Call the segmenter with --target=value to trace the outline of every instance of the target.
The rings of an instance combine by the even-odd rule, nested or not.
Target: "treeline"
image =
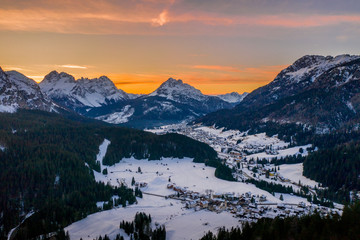
[[[193,157],[196,161],[217,164],[216,152],[207,145],[176,134],[159,136],[137,130],[115,127],[93,121],[85,122],[66,118],[57,114],[38,111],[20,110],[15,114],[0,113],[0,239],[5,239],[8,232],[14,227],[19,224],[28,212],[36,212],[18,228],[15,239],[29,239],[50,232],[55,232],[71,223],[99,210],[95,203],[99,201],[109,202],[105,209],[112,208],[112,195],[120,196],[114,204],[126,206],[126,202],[131,203],[136,201],[133,190],[124,187],[116,188],[96,182],[92,170],[100,171],[99,165],[96,161],[96,156],[99,150],[99,146],[105,138],[110,139],[109,153],[106,157],[108,165],[114,163],[115,159],[119,160],[123,157],[135,156],[141,158],[145,156],[155,158],[163,156],[186,157]],[[136,195],[141,197],[141,192],[137,190]],[[165,155],[161,154],[162,150]]]
[[[208,165],[213,166],[218,162],[216,151],[206,144],[192,139],[183,135],[173,133],[162,135],[156,135],[151,133],[138,130],[117,127],[117,128],[112,127],[102,129],[103,133],[111,142],[109,146],[105,157],[103,161],[104,165],[112,165],[119,162],[123,158],[133,157],[137,159],[143,159],[156,160],[161,159],[161,157],[185,158],[184,157],[194,158],[194,162],[205,163]]]
[[[311,154],[305,158],[304,165],[304,175],[321,183],[325,187],[329,189],[321,191],[325,197],[343,202],[349,202],[349,191],[353,190],[358,191],[360,190],[360,143],[349,143],[326,149],[320,150]]]
[[[274,192],[281,193],[286,193],[291,194],[289,193],[294,193],[293,188],[290,186],[285,186],[281,184],[277,184],[275,183],[269,182],[262,180],[258,181],[254,179],[249,179],[245,181],[252,184],[253,184],[258,188],[259,188],[268,192],[272,194],[276,193]]]
[[[220,228],[217,234],[213,234],[212,232],[209,232],[200,240],[255,240],[259,239],[266,240],[286,240],[290,239],[297,240],[326,240],[330,239],[335,240],[350,239],[360,239],[360,225],[358,224],[360,220],[360,206],[358,203],[349,207],[345,207],[342,216],[335,215],[326,217],[322,217],[317,213],[311,215],[300,217],[275,218],[275,219],[262,218],[255,223],[245,223],[242,228],[234,228],[230,229]]]

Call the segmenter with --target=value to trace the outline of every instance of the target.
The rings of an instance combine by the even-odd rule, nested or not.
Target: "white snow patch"
[[[0,145],[0,150],[4,152],[6,149],[6,147],[2,145]]]
[[[120,111],[122,112],[117,112],[101,116],[95,118],[109,123],[118,124],[128,122],[130,117],[134,114],[135,111],[134,108],[131,108],[131,105],[127,105]]]
[[[247,147],[251,146],[254,148],[273,145],[271,146],[276,149],[280,148],[284,148],[288,146],[290,144],[281,140],[276,136],[269,137],[264,133],[258,133],[260,134],[249,135],[244,137],[241,142],[241,143],[237,145],[240,147],[244,147],[249,148]]]
[[[304,176],[303,175],[303,163],[298,163],[300,164],[288,164],[280,165],[280,170],[278,170],[281,176],[286,177],[284,178],[290,179],[295,182],[299,182],[300,181],[302,185],[307,185],[314,188],[316,185],[317,187],[319,183]]]
[[[278,150],[278,154],[271,155],[264,152],[253,154],[246,156],[248,160],[249,159],[258,159],[256,158],[262,159],[266,158],[264,159],[270,160],[274,158],[282,158],[287,156],[298,155],[307,156],[308,154],[307,148],[312,147],[311,143],[307,145],[294,147],[281,150]],[[302,153],[300,153],[300,148],[304,149]]]
[[[0,112],[2,112],[15,113],[17,111],[17,107],[13,105],[0,105]]]
[[[346,104],[348,108],[356,114],[356,110],[355,109],[350,101],[349,100]]]
[[[101,171],[103,170],[103,164],[102,162],[104,157],[105,157],[107,150],[107,149],[111,142],[109,140],[105,139],[104,139],[103,143],[99,146],[99,153],[97,154],[96,161],[98,161],[100,163]],[[95,170],[94,173],[97,173]],[[96,180],[96,176],[95,174],[95,178]]]

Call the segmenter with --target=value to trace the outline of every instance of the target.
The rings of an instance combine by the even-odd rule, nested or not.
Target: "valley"
[[[118,206],[113,209],[93,214],[78,222],[72,224],[66,228],[72,239],[93,239],[103,234],[113,238],[118,234],[130,239],[118,225],[122,220],[130,221],[137,212],[144,212],[151,215],[155,224],[165,226],[167,233],[167,239],[198,239],[209,231],[216,233],[220,227],[236,227],[246,222],[254,222],[261,218],[268,218],[298,216],[312,214],[316,211],[323,216],[335,214],[341,215],[343,206],[335,203],[335,208],[330,208],[311,203],[306,197],[295,194],[305,187],[309,190],[308,195],[316,195],[315,188],[319,187],[319,183],[302,176],[302,163],[277,165],[268,163],[257,163],[264,159],[271,159],[284,157],[290,155],[307,155],[307,151],[313,148],[311,144],[293,147],[275,136],[269,137],[264,134],[248,135],[243,132],[231,130],[227,131],[199,125],[193,126],[182,124],[164,126],[150,131],[158,134],[173,133],[184,134],[212,146],[226,165],[233,169],[233,176],[238,181],[225,181],[215,177],[215,168],[206,166],[202,163],[194,163],[191,158],[163,158],[151,161],[126,158],[112,166],[101,165],[102,170],[106,168],[107,174],[94,171],[96,181],[118,187],[122,185],[132,188],[139,188],[142,192],[142,198],[138,197],[136,204],[124,207]],[[276,184],[292,189],[294,193],[276,192],[265,191],[248,182],[251,179]],[[98,157],[99,161],[105,155],[106,147],[111,144],[108,140],[103,140]],[[98,208],[109,202],[98,202]],[[267,170],[269,175],[266,177]]]

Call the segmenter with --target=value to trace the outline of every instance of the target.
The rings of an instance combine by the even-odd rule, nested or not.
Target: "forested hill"
[[[0,113],[0,239],[5,239],[8,232],[14,227],[19,224],[27,213],[34,211],[35,213],[21,225],[16,234],[16,239],[27,239],[45,233],[57,231],[70,223],[80,219],[91,213],[97,211],[96,201],[108,201],[112,195],[119,195],[123,204],[135,202],[133,191],[124,187],[115,189],[95,181],[92,169],[99,170],[99,166],[96,162],[96,156],[99,150],[99,146],[105,138],[111,140],[105,160],[105,164],[112,164],[121,160],[121,158],[133,156],[139,159],[158,159],[162,157],[190,157],[199,162],[206,162],[214,166],[218,164],[216,152],[207,145],[177,134],[158,136],[154,134],[142,131],[111,126],[95,122],[84,122],[69,119],[57,114],[39,111],[21,110],[14,114]]]

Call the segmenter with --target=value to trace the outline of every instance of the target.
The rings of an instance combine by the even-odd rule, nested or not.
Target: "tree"
[[[284,200],[283,195],[281,194],[279,199],[282,201]]]
[[[108,173],[108,171],[106,167],[105,170],[104,168],[102,173],[104,174],[102,175],[107,175]]]
[[[135,179],[136,178],[132,177],[131,185],[134,186],[135,184]]]
[[[138,168],[138,172],[141,173],[142,173],[140,166]]]

